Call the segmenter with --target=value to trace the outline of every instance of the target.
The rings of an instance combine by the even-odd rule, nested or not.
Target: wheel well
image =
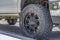
[[[46,6],[48,9],[49,7],[49,1],[47,0],[21,0],[21,10],[26,6],[30,4],[40,4]]]

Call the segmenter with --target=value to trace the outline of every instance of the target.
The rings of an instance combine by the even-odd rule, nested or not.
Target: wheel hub
[[[27,24],[34,25],[37,23],[34,21],[34,18],[30,18],[29,21],[29,23]]]

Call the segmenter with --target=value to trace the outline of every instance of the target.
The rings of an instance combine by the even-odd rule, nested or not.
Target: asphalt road
[[[5,21],[4,19],[0,21],[0,34],[8,35],[9,36],[20,39],[25,40],[35,40],[30,38],[25,37],[21,34],[21,30],[19,30],[19,21],[15,24],[17,25],[8,25],[8,22],[7,24],[6,19]],[[53,28],[51,33],[48,34],[47,37],[48,40],[60,40],[60,29],[56,27],[57,28]],[[39,40],[40,40],[40,39],[39,38]]]

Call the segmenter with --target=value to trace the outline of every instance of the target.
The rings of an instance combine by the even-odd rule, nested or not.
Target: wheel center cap
[[[34,19],[30,19],[29,22],[29,24],[34,25],[35,25],[35,23]]]

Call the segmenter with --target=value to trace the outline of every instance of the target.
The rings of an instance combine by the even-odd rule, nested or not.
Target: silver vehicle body
[[[0,0],[0,18],[5,18],[10,17],[8,18],[16,17],[16,19],[19,15],[20,9],[20,5],[19,7],[20,3],[20,0]]]
[[[49,0],[49,4],[50,3],[60,2],[60,0]]]

